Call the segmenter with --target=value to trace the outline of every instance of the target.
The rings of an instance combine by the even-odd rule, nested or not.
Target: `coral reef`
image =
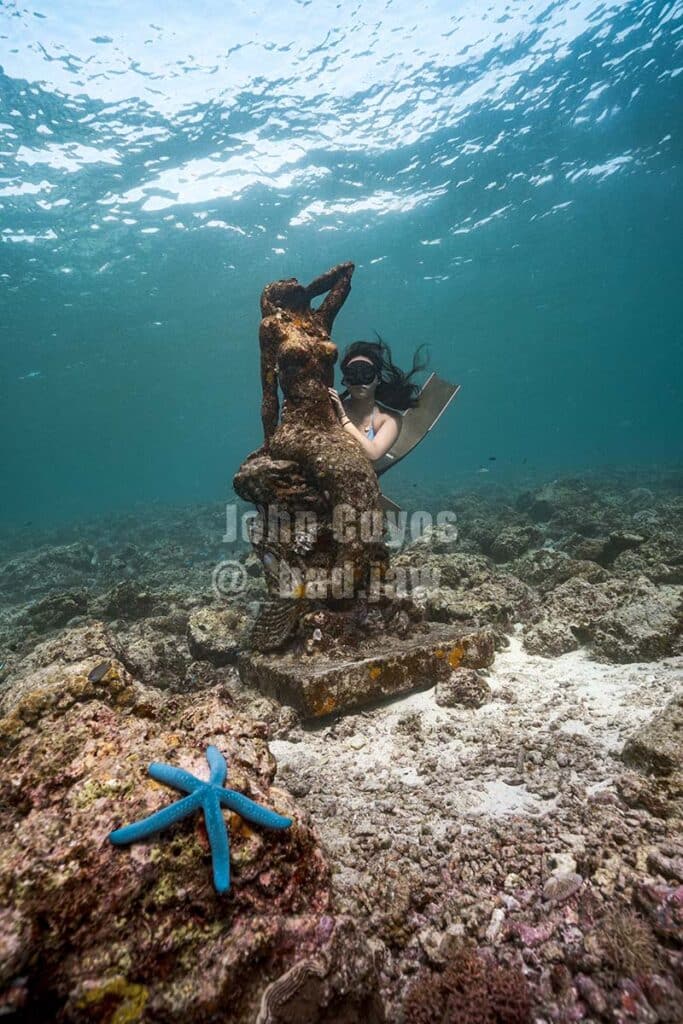
[[[678,605],[682,570],[680,473],[626,471],[528,483],[523,490],[488,481],[435,494],[407,484],[398,501],[457,512],[458,538],[438,527],[406,542],[391,563],[433,567],[442,573],[436,592],[412,595],[427,627],[454,629],[460,637],[438,664],[451,671],[430,688],[307,726],[296,710],[240,680],[237,665],[259,605],[268,594],[261,561],[245,542],[223,541],[225,506],[154,509],[41,531],[6,531],[0,538],[0,746],[7,777],[0,815],[0,966],[3,1013],[22,1022],[144,1020],[371,1022],[413,1023],[404,1005],[411,985],[435,975],[422,1007],[463,946],[490,970],[522,972],[533,1020],[547,1024],[678,1024],[683,999],[680,691],[683,663]],[[151,757],[199,773],[209,743],[228,755],[234,787],[294,820],[280,836],[230,818],[232,889],[219,898],[211,883],[209,843],[199,815],[150,841],[116,851],[105,839],[112,828],[161,809],[169,796],[145,774]],[[347,643],[349,624],[326,608],[299,623],[303,645],[333,655]],[[355,640],[377,659],[405,625],[407,641],[420,621],[354,621]],[[228,600],[214,593],[211,572],[226,557],[244,567],[244,588]],[[474,675],[487,703],[440,705],[436,698]]]
[[[263,1004],[262,1020],[281,1021],[301,1000],[312,1020],[325,1020],[339,1002],[358,1019],[382,1020],[373,955],[353,922],[335,914],[331,898],[329,864],[309,823],[287,792],[273,786],[275,762],[265,742],[265,724],[240,714],[224,692],[190,698],[170,697],[139,684],[115,658],[102,674],[103,629],[71,633],[62,651],[53,640],[51,667],[26,669],[19,689],[4,694],[0,741],[7,778],[0,818],[4,840],[0,857],[2,1007],[31,1021],[162,1020],[253,1022]],[[236,814],[231,822],[233,886],[228,898],[217,896],[205,868],[210,855],[207,833],[197,819],[184,821],[152,844],[136,844],[127,852],[116,851],[105,839],[114,824],[158,811],[168,801],[164,789],[146,781],[146,757],[156,755],[191,773],[201,768],[205,746],[218,742],[228,755],[236,788],[293,819],[292,827],[278,833],[252,829]],[[298,981],[291,970],[312,961],[319,965],[317,991],[311,993],[303,966]]]
[[[407,992],[403,1008],[406,1021],[416,1024],[530,1024],[531,1001],[526,981],[520,968],[505,968],[489,962],[472,950],[463,949],[452,955],[442,972],[427,970],[412,983]]]

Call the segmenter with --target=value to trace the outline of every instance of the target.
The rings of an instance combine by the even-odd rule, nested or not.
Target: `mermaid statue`
[[[293,645],[314,633],[345,647],[372,624],[393,622],[397,613],[405,630],[406,606],[385,586],[389,557],[385,539],[381,498],[376,472],[358,441],[343,430],[329,396],[338,351],[330,336],[334,320],[350,292],[354,265],[348,261],[332,268],[305,287],[294,278],[269,283],[261,294],[260,350],[264,444],[247,457],[232,480],[236,493],[256,506],[257,514],[252,523],[251,543],[263,566],[268,591],[250,635],[251,648],[261,652]],[[311,301],[324,294],[321,304],[312,309]]]

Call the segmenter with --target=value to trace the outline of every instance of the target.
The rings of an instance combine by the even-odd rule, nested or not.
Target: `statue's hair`
[[[370,359],[375,366],[379,379],[375,395],[378,403],[399,411],[403,411],[416,405],[420,386],[410,380],[413,375],[425,369],[428,364],[428,357],[421,363],[418,354],[425,344],[418,347],[413,356],[412,368],[407,374],[393,363],[390,346],[374,331],[378,341],[374,342],[361,340],[353,342],[345,349],[340,364],[342,373],[350,360],[357,356],[364,356]]]

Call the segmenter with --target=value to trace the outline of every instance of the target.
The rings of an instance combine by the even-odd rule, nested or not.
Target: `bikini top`
[[[375,406],[373,406],[371,417],[371,423],[366,433],[366,437],[369,441],[375,438],[374,420]]]

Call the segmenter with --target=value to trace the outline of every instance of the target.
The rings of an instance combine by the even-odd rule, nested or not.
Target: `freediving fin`
[[[380,507],[382,511],[388,511],[396,513],[401,512],[401,507],[392,500],[382,493],[380,493]]]
[[[373,464],[378,477],[404,458],[427,434],[433,427],[460,389],[461,385],[453,385],[432,373],[425,383],[420,392],[417,405],[401,413],[401,427],[398,437],[389,451]]]

